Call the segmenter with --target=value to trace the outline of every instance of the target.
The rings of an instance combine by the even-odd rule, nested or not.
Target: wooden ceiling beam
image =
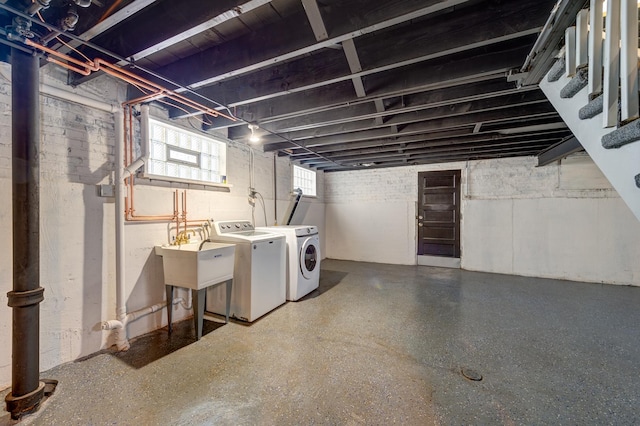
[[[393,126],[404,126],[409,124],[448,117],[453,117],[481,112],[539,104],[548,104],[548,100],[542,92],[538,91],[521,92],[492,98],[483,99],[409,112],[396,114],[382,125],[378,126],[370,120],[360,120],[328,126],[291,132],[277,132],[289,139],[299,141],[312,138],[319,138],[372,129],[378,129]],[[278,142],[282,139],[276,135],[262,137],[265,144]],[[230,132],[229,137],[234,140],[237,134]],[[247,136],[244,131],[240,138]]]
[[[372,162],[390,160],[397,158],[410,158],[423,155],[445,153],[452,153],[460,151],[477,150],[488,148],[504,148],[525,146],[526,147],[543,145],[546,147],[555,144],[561,139],[557,137],[548,137],[546,138],[537,138],[533,140],[528,140],[494,141],[490,141],[483,143],[457,144],[453,144],[446,146],[408,150],[403,152],[383,153],[374,153],[365,155],[353,156],[328,156],[326,157],[338,163],[351,162]],[[318,165],[318,157],[315,158],[299,161],[300,164],[313,165]]]
[[[429,134],[414,137],[412,142],[407,142],[387,143],[367,148],[351,148],[345,147],[339,150],[322,150],[316,149],[316,152],[330,158],[335,159],[358,158],[356,157],[371,155],[384,155],[396,153],[408,153],[420,150],[451,146],[475,144],[491,144],[506,143],[516,141],[529,142],[539,140],[560,140],[571,133],[568,129],[563,130],[551,131],[527,134],[509,135],[502,135],[494,132],[482,134],[478,133],[467,136],[462,136],[438,139],[429,139]],[[291,160],[303,162],[317,157],[318,156],[310,153],[295,155],[290,155]]]
[[[341,11],[333,20],[343,20],[349,28],[337,35],[319,42],[315,38],[313,30],[303,10],[274,25],[265,27],[260,31],[254,32],[231,43],[216,47],[157,70],[161,74],[196,88],[210,85],[231,78],[250,73],[331,47],[353,38],[432,14],[453,6],[464,4],[469,0],[452,0],[436,1],[430,0],[425,7],[423,2],[418,2],[422,7],[417,7],[416,2],[390,2],[377,9],[376,13],[362,14],[360,10]],[[353,23],[352,17],[358,17],[357,24]],[[181,81],[188,78],[190,81]]]
[[[452,153],[447,153],[432,155],[423,155],[410,158],[394,159],[376,162],[370,166],[377,168],[438,163],[461,161],[468,161],[519,156],[535,155],[547,146],[549,146],[545,144],[526,147],[520,147],[508,148],[490,149]],[[368,166],[358,165],[358,163],[339,165],[332,163],[326,163],[326,165],[318,165],[313,167],[320,171],[330,172],[335,171],[360,170],[369,168]]]
[[[201,72],[215,73],[215,67],[204,66],[205,58],[200,58],[201,63],[194,63],[188,68],[189,58],[177,63],[184,70],[180,73],[161,69],[160,73],[193,88],[199,88],[198,93],[231,107],[238,107],[255,103],[346,81],[358,80],[356,87],[357,97],[364,98],[372,90],[380,86],[372,79],[375,74],[383,73],[451,55],[467,52],[473,56],[472,50],[524,37],[531,36],[530,46],[540,28],[537,21],[525,20],[529,27],[520,23],[498,20],[493,14],[493,21],[483,15],[483,19],[476,24],[468,24],[435,43],[425,42],[431,34],[441,34],[453,28],[449,21],[437,22],[432,25],[417,25],[422,34],[411,37],[418,43],[410,45],[406,37],[389,37],[383,32],[370,37],[361,44],[363,50],[377,53],[363,65],[352,39],[344,42],[344,53],[330,49],[280,64],[273,63],[268,67],[262,67],[244,75],[210,87],[202,87],[210,84],[196,77]],[[510,69],[521,64],[523,56],[519,56],[518,64],[510,65]],[[404,44],[412,47],[407,49],[398,49]],[[540,19],[545,17],[537,8]],[[519,14],[514,14],[514,18],[520,18]],[[382,57],[379,52],[386,52]]]
[[[401,73],[388,76],[389,82],[385,89],[379,89],[373,94],[363,99],[358,99],[353,93],[350,82],[344,82],[330,86],[307,91],[303,93],[293,93],[280,99],[257,103],[251,107],[251,113],[243,113],[241,108],[234,109],[237,115],[246,121],[254,121],[262,124],[262,117],[283,117],[291,115],[300,116],[347,106],[355,102],[370,102],[375,99],[403,96],[435,89],[496,79],[504,76],[507,70],[520,62],[528,47],[491,52],[486,54],[449,61],[445,69],[441,64],[433,65],[427,64],[417,65],[404,69]],[[231,132],[239,137],[244,129],[240,127]],[[278,129],[264,126],[273,131]]]
[[[469,126],[473,127],[476,122],[495,122],[503,120],[511,120],[515,118],[532,118],[557,116],[557,113],[549,103],[542,103],[533,105],[513,108],[507,107],[502,109],[431,120],[408,125],[399,132],[397,136],[406,136]],[[386,128],[382,128],[319,138],[314,138],[296,142],[300,145],[313,149],[319,146],[387,138],[395,136]],[[297,146],[283,140],[283,142],[265,144],[263,148],[265,152],[291,148],[295,148]]]

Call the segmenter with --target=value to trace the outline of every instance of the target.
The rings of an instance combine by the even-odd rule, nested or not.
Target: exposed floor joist
[[[112,50],[116,61],[128,59],[135,61],[126,68],[135,73],[150,70],[142,76],[194,99],[234,115],[239,121],[193,117],[200,113],[195,110],[180,111],[159,102],[172,120],[201,120],[203,131],[223,131],[232,140],[243,144],[250,133],[246,123],[258,124],[263,149],[320,170],[333,171],[364,167],[381,167],[460,159],[526,155],[553,145],[571,134],[550,105],[534,85],[521,90],[506,77],[518,74],[557,0],[289,0],[219,0],[211,3],[199,1],[103,0],[104,8],[93,5],[80,11],[78,30],[91,39],[96,51],[86,46],[81,49],[90,59]],[[66,3],[53,3],[42,14],[54,26],[66,12]],[[0,10],[0,26],[6,28],[13,22]],[[71,73],[72,84],[81,84],[89,79]],[[7,57],[7,48],[0,44],[0,57]],[[142,93],[131,87],[129,96],[136,97]],[[4,0],[19,7],[24,0]]]

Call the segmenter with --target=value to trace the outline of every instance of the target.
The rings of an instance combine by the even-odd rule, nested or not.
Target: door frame
[[[447,257],[427,255],[418,255],[419,235],[418,219],[420,208],[419,206],[420,202],[418,197],[414,204],[414,222],[415,242],[414,253],[416,253],[416,264],[423,266],[430,266],[452,268],[457,269],[461,269],[461,259],[463,254],[462,243],[462,231],[463,223],[462,218],[463,214],[462,209],[462,202],[463,198],[462,187],[462,182],[466,177],[462,168],[454,168],[450,169],[423,170],[418,171],[418,180],[420,173],[425,172],[454,171],[460,171],[460,180],[459,185],[460,191],[459,222],[460,244],[460,257]],[[419,185],[416,189],[416,194],[419,198]]]

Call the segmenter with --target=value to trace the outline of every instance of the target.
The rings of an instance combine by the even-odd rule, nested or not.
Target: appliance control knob
[[[240,228],[240,224],[235,224],[235,226],[238,230]]]

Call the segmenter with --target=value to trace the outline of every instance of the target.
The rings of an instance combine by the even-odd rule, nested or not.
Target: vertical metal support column
[[[604,68],[603,107],[603,127],[612,127],[617,125],[618,108],[618,97],[620,61],[620,0],[609,0],[607,3],[607,10],[605,26]]]
[[[602,42],[603,20],[603,0],[591,0],[590,5],[590,19],[589,42],[589,73],[588,80],[590,101],[602,92],[602,68],[603,64],[602,53],[603,40]]]
[[[44,290],[39,284],[39,150],[40,143],[39,84],[39,63],[36,56],[17,49],[11,49],[12,88],[12,203],[13,225],[13,291],[8,292],[8,304],[12,309],[13,317],[12,340],[12,391],[5,399],[7,409],[15,419],[37,410],[44,395],[45,384],[39,381],[39,304],[43,299]]]
[[[621,7],[621,49],[620,60],[621,90],[621,122],[627,122],[639,117],[638,75],[638,8],[636,0],[623,0]]]

